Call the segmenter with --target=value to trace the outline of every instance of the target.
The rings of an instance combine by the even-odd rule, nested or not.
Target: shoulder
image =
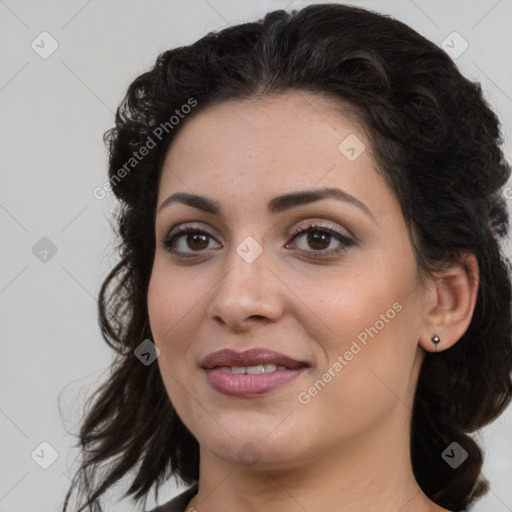
[[[191,487],[172,499],[172,500],[147,512],[186,512],[185,508],[193,497],[197,494],[198,488],[198,484],[196,483]]]

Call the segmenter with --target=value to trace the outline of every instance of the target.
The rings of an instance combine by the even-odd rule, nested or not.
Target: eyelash
[[[333,237],[339,241],[341,245],[334,250],[332,249],[328,251],[324,250],[315,251],[313,250],[308,251],[303,249],[297,249],[302,253],[307,253],[308,257],[315,258],[320,258],[338,255],[344,252],[350,247],[356,245],[356,242],[351,238],[337,231],[328,225],[320,223],[310,223],[305,226],[301,226],[295,229],[292,233],[292,241],[301,235],[313,232],[325,233]],[[171,248],[177,239],[187,234],[201,234],[213,238],[211,234],[202,229],[184,225],[186,226],[179,226],[172,235],[165,238],[162,243],[166,250],[175,257],[180,258],[193,258],[203,251],[195,251],[195,254],[188,254]]]

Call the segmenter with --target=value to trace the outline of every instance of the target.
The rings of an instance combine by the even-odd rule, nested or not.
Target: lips
[[[307,362],[297,360],[291,357],[275,351],[267,349],[262,349],[258,348],[239,352],[229,349],[224,349],[211,353],[204,358],[201,363],[202,368],[206,369],[210,369],[226,367],[246,367],[269,364],[273,364],[277,366],[283,366],[289,369],[296,369],[310,366]]]
[[[261,397],[274,392],[304,374],[310,366],[307,362],[298,360],[275,351],[267,349],[252,349],[240,352],[229,349],[224,349],[210,354],[202,361],[201,365],[205,374],[206,380],[214,391],[233,398],[250,398]]]

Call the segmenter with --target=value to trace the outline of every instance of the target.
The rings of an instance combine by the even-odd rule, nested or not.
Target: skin
[[[469,326],[476,299],[478,271],[475,256],[467,254],[422,284],[407,228],[397,198],[378,173],[368,136],[357,122],[328,99],[292,90],[278,96],[255,100],[229,101],[209,108],[186,120],[169,150],[162,169],[155,226],[157,246],[148,293],[148,308],[154,341],[161,352],[157,360],[168,395],[177,412],[200,445],[200,483],[198,495],[189,504],[200,512],[214,512],[227,510],[296,512],[307,510],[337,511],[421,512],[445,510],[426,498],[413,477],[409,448],[411,410],[420,367],[426,351],[433,351],[432,334],[440,336],[439,352],[455,344]],[[223,348],[241,349],[267,347],[311,364],[303,375],[275,391],[258,398],[231,398],[212,390],[199,363],[207,354]],[[351,203],[329,198],[270,216],[265,204],[275,196],[299,190],[312,190],[336,186],[365,204],[371,214]],[[383,317],[388,320],[357,354],[305,405],[298,400],[351,346],[356,337]],[[357,242],[338,254],[313,258],[344,246],[334,236],[314,245],[304,232],[293,240],[292,228],[306,228],[309,221],[320,221]],[[215,215],[175,202],[158,211],[164,200],[176,191],[199,194],[219,201],[223,213]],[[162,241],[176,226],[187,224],[205,230],[212,236],[195,244],[183,234],[173,247],[194,257],[182,260],[169,253]],[[349,134],[355,134],[367,148],[352,162],[337,148]],[[262,253],[250,264],[235,251],[248,235],[262,247]],[[238,453],[250,451],[258,462],[248,466]],[[395,303],[402,307],[390,320],[386,313]]]

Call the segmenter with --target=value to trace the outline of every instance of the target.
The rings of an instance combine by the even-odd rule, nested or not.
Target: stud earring
[[[432,344],[433,342],[435,346],[435,350],[437,353],[437,346],[440,342],[441,341],[438,335],[434,334],[431,338]]]

